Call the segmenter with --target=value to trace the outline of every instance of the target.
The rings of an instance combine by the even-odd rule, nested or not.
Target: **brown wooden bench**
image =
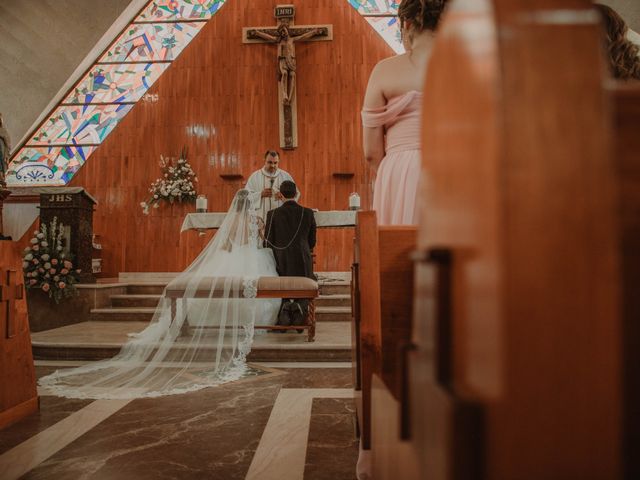
[[[305,299],[310,301],[305,325],[287,326],[263,326],[255,325],[254,329],[280,330],[303,329],[307,330],[307,341],[312,343],[315,339],[316,320],[315,315],[315,300],[319,294],[318,282],[305,277],[259,277],[257,285],[257,293],[255,298],[262,299],[268,298]],[[225,296],[223,286],[228,277],[201,277],[194,292],[189,298],[221,298]],[[177,310],[177,300],[181,299],[186,303],[185,292],[189,279],[185,279],[181,281],[176,280],[170,283],[165,290],[165,296],[170,299],[172,321],[176,318]],[[184,321],[182,334],[186,334],[188,327],[188,322]],[[242,279],[238,278],[234,279],[240,286]],[[213,281],[217,287],[211,292]]]
[[[416,247],[417,228],[413,226],[378,226],[374,211],[362,211],[357,214],[356,235],[354,245],[354,262],[352,266],[352,294],[353,304],[352,341],[355,369],[354,374],[355,396],[359,430],[364,450],[372,449],[377,441],[373,432],[377,430],[378,440],[385,444],[385,451],[376,452],[379,458],[397,453],[408,426],[406,416],[404,384],[407,374],[405,357],[411,341],[411,331],[413,292],[413,263],[411,256]]]

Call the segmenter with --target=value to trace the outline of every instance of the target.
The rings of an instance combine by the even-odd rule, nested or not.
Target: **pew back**
[[[411,255],[415,248],[417,228],[408,226],[377,226],[375,212],[359,212],[356,230],[353,271],[353,333],[356,370],[354,376],[359,424],[364,448],[369,449],[371,445],[372,424],[376,423],[379,430],[390,430],[394,432],[390,442],[400,441],[400,406],[405,398],[403,394],[406,381],[404,355],[411,339],[411,330],[413,291],[413,265]],[[376,382],[384,400],[378,405],[372,405],[372,382]]]

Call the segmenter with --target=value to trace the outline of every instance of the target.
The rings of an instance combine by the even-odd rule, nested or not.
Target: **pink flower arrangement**
[[[24,251],[23,260],[23,266],[25,278],[29,279],[26,283],[27,289],[37,289],[44,292],[57,303],[62,299],[78,294],[74,284],[78,281],[79,270],[74,270],[72,259],[65,256],[63,245],[63,238],[64,226],[58,223],[56,218],[48,225],[42,224],[39,231],[35,231],[29,245]]]

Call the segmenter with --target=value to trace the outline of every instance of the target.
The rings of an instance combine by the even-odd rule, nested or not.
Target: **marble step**
[[[146,322],[122,322],[88,321],[55,329],[33,333],[32,338],[33,357],[38,360],[96,360],[110,358],[116,354],[128,339],[127,333],[140,331],[146,327]],[[295,361],[311,361],[324,362],[351,361],[351,339],[350,326],[343,322],[323,322],[317,326],[316,342],[306,342],[306,333],[267,333],[256,335],[248,361],[274,361],[278,362]],[[205,346],[201,351],[204,361],[214,352]],[[175,348],[180,349],[179,343]]]
[[[328,295],[320,295],[316,302],[317,307],[351,307],[351,294],[330,294]]]
[[[115,308],[128,307],[149,307],[154,308],[156,307],[161,296],[160,294],[120,294],[116,295],[111,295],[111,306]]]
[[[123,307],[121,308],[101,308],[91,309],[90,314],[90,321],[130,321],[128,322],[135,321],[147,322],[151,320],[155,311],[155,307]]]
[[[155,307],[115,307],[113,308],[98,308],[90,310],[90,321],[150,321],[153,317],[155,311]],[[332,307],[318,306],[316,309],[316,322],[349,322],[351,319],[351,307]]]
[[[160,294],[120,294],[111,296],[111,307],[156,307],[157,304],[161,296]],[[321,295],[316,301],[316,305],[319,307],[350,307],[351,303],[351,299],[350,295],[338,294],[336,295]]]
[[[349,306],[346,307],[342,306],[318,306],[316,309],[316,321],[319,322],[351,322],[351,307]]]
[[[161,294],[167,283],[159,283],[129,283],[127,286],[127,294],[134,295],[157,295]],[[320,295],[350,295],[351,288],[349,283],[345,282],[327,283],[320,282]]]
[[[162,283],[158,282],[159,283],[144,282],[146,283],[129,283],[127,286],[127,294],[140,295],[160,295],[163,291],[167,284],[167,282]]]
[[[350,283],[328,283],[322,284],[321,282],[320,287],[320,295],[351,295],[351,287]]]

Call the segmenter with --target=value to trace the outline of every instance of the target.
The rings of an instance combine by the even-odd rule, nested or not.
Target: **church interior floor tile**
[[[358,443],[355,433],[355,405],[353,399],[335,398],[317,398],[313,400],[304,476],[304,480],[334,480],[338,479],[355,480],[355,471],[354,467],[358,458]],[[327,462],[328,457],[331,461]]]
[[[69,399],[51,396],[42,396],[40,399],[40,411],[37,413],[26,418],[17,424],[12,425],[0,432],[0,454],[2,454],[39,433],[45,430],[75,412],[80,410],[87,405],[92,402],[91,400]]]
[[[298,389],[302,392],[349,392],[352,387],[350,368],[281,368],[270,364],[269,370],[274,374],[181,395],[131,401],[57,451],[19,478],[26,479],[162,479],[192,479],[211,478],[225,480],[244,479],[251,463],[277,398],[282,389]],[[353,445],[355,441],[353,429],[347,428],[353,415],[351,398],[334,401],[324,398],[315,400],[310,419],[305,420],[310,426],[309,448],[305,462],[311,478],[329,478],[314,476],[319,461],[333,462],[339,449],[341,455],[331,480],[351,479],[355,464]],[[0,444],[5,451],[73,413],[91,405],[91,401],[82,401],[43,396],[41,412],[3,431]],[[50,373],[54,366],[37,367],[38,376]],[[0,472],[2,472],[3,455],[0,455]],[[329,425],[331,430],[322,435]]]

